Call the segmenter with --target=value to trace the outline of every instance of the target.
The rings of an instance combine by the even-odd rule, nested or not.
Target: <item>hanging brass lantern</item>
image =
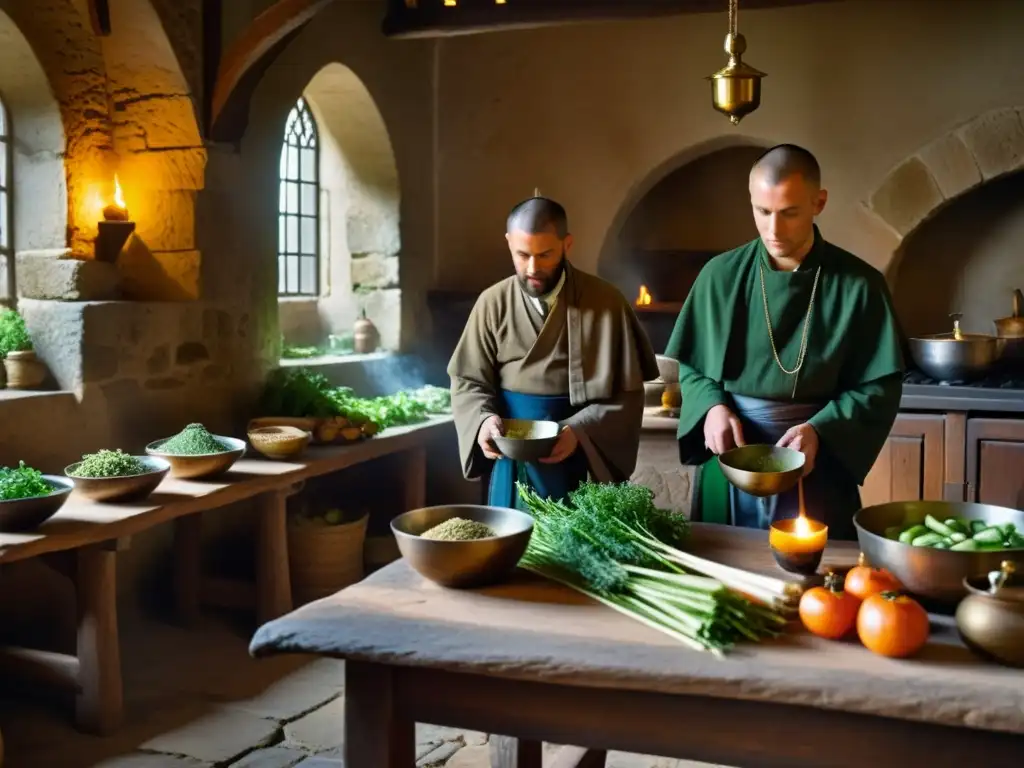
[[[713,104],[714,109],[728,116],[733,125],[738,125],[742,118],[754,111],[760,106],[761,92],[761,80],[766,74],[742,62],[741,57],[747,48],[744,36],[737,31],[737,0],[729,0],[729,32],[725,39],[724,49],[729,55],[729,61],[725,67],[706,79],[711,80]]]

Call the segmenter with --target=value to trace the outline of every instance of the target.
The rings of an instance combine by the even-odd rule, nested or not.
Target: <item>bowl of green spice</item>
[[[540,420],[512,419],[502,419],[503,436],[494,438],[495,445],[504,456],[514,461],[525,462],[535,462],[550,455],[558,439],[561,428],[557,422]]]
[[[179,433],[171,437],[156,441],[147,445],[145,450],[148,455],[164,459],[170,463],[170,473],[172,477],[184,479],[202,479],[209,478],[222,474],[231,468],[237,460],[244,455],[246,448],[245,442],[239,439],[211,434],[202,424],[194,423],[188,425]]]
[[[533,520],[530,515],[515,509],[478,505],[446,505],[423,508],[404,513],[392,520],[391,527],[401,554],[416,571],[429,580],[443,586],[453,588],[473,588],[495,583],[507,577],[515,568],[528,546],[533,528]]]
[[[103,449],[95,453],[83,455],[82,460],[65,468],[65,475],[72,479],[76,493],[94,501],[105,502],[124,502],[139,501],[149,496],[159,485],[170,470],[170,463],[164,459],[151,456],[132,456],[118,449],[112,450]]]
[[[766,444],[751,444],[730,450],[717,457],[723,474],[729,483],[748,494],[759,497],[766,497],[786,492],[796,486],[803,473],[805,461],[804,454],[793,449]]]
[[[71,481],[62,477],[45,475],[21,461],[16,468],[0,467],[0,532],[20,532],[34,529],[51,517],[64,505],[73,488]]]

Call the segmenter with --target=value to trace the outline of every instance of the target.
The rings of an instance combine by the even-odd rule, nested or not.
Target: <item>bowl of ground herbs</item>
[[[146,454],[161,458],[169,462],[171,476],[184,479],[202,479],[209,478],[222,474],[231,468],[237,460],[245,454],[246,443],[239,439],[211,434],[202,424],[194,423],[188,425],[180,432],[174,436],[153,442],[146,446]]]
[[[405,513],[392,520],[391,527],[401,554],[413,569],[429,580],[443,586],[453,588],[475,588],[499,582],[511,574],[528,546],[533,528],[532,516],[514,509],[479,505],[447,505],[422,508]]]
[[[21,461],[16,468],[0,466],[0,532],[18,532],[32,530],[54,515],[65,503],[73,487],[71,481],[62,477],[45,475]]]
[[[83,455],[82,460],[65,468],[65,475],[72,479],[76,493],[94,501],[105,502],[122,502],[139,501],[146,498],[157,488],[169,471],[170,463],[164,459],[153,456],[133,456],[118,449],[112,450],[103,449],[95,453]]]

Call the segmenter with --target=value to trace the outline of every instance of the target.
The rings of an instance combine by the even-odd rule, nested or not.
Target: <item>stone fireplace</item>
[[[702,267],[714,256],[757,237],[750,210],[747,180],[750,167],[764,149],[760,146],[734,145],[717,148],[687,158],[673,168],[653,174],[637,201],[622,217],[617,236],[602,254],[598,267],[599,274],[617,285],[627,297],[632,297],[639,318],[658,353],[664,350],[678,313]]]

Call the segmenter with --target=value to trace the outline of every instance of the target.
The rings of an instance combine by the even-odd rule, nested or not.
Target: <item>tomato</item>
[[[825,578],[825,586],[811,588],[802,595],[799,604],[799,615],[805,627],[814,634],[827,639],[840,639],[849,633],[856,624],[860,600],[843,589],[841,579],[830,571]]]
[[[926,644],[930,632],[928,615],[922,606],[911,597],[894,592],[885,592],[868,597],[863,603],[857,616],[857,632],[861,641],[869,650],[880,655],[896,658],[908,657],[916,653]]]
[[[896,592],[902,589],[902,586],[896,578],[886,570],[874,568],[867,563],[865,555],[861,553],[857,565],[847,573],[844,586],[845,591],[852,594],[862,601],[874,594],[885,592]]]

